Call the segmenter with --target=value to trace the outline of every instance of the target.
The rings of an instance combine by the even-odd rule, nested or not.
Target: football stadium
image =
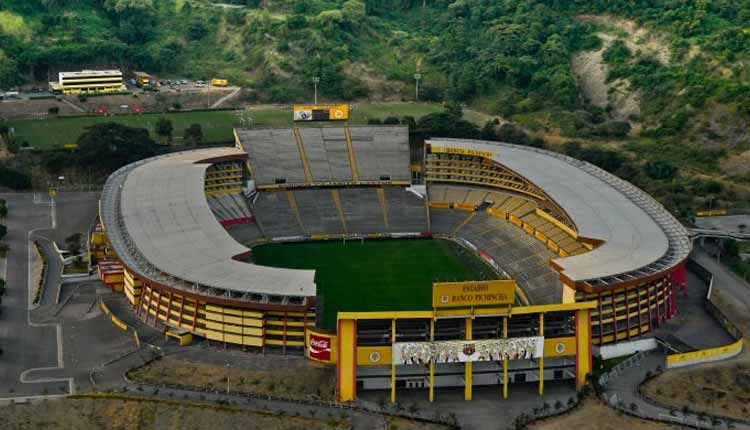
[[[440,387],[463,387],[467,401],[475,385],[496,385],[506,398],[514,382],[536,382],[542,394],[545,381],[572,380],[581,388],[591,370],[593,348],[644,337],[677,312],[676,290],[686,287],[685,261],[692,247],[686,231],[659,203],[636,187],[588,163],[549,151],[503,143],[452,139],[429,139],[420,151],[410,151],[408,128],[401,126],[310,125],[284,129],[235,129],[236,146],[171,153],[124,166],[109,177],[101,195],[99,221],[89,243],[103,283],[124,294],[141,320],[186,343],[194,336],[223,344],[281,352],[302,351],[311,360],[336,367],[338,400],[354,401],[358,390],[389,390],[393,402],[399,389],[425,388],[431,401]]]

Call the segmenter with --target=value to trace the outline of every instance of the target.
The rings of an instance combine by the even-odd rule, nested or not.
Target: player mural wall
[[[542,357],[544,353],[544,337],[524,337],[505,339],[478,340],[426,342],[408,342],[394,343],[392,350],[392,362],[397,365],[413,365],[435,363],[460,363],[482,361],[503,361],[506,357],[510,360],[530,359]]]

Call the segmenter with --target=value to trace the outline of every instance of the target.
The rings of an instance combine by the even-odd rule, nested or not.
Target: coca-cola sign
[[[309,357],[315,359],[323,361],[331,361],[331,337],[325,337],[310,333],[308,352]]]

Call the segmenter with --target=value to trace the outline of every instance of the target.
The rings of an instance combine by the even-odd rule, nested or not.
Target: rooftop
[[[314,271],[273,268],[239,261],[234,258],[247,254],[250,250],[236,242],[224,229],[211,211],[204,192],[205,173],[212,160],[231,158],[244,158],[244,152],[234,148],[217,148],[170,154],[141,161],[120,169],[107,180],[101,201],[102,221],[115,251],[125,264],[142,276],[177,288],[202,289],[204,293],[233,296],[255,301],[269,301],[283,303],[291,297],[297,298],[315,296]]]
[[[575,225],[579,236],[604,241],[602,245],[587,253],[553,260],[561,268],[564,276],[576,282],[586,282],[594,286],[613,284],[639,278],[671,268],[686,258],[691,247],[687,232],[683,226],[657,202],[643,191],[591,164],[552,152],[510,144],[458,139],[432,139],[426,143],[434,145],[493,152],[492,160],[514,171],[539,187],[567,213]]]

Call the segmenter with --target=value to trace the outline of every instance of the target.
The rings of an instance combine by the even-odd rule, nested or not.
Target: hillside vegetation
[[[484,128],[482,136],[509,138],[522,135],[500,127],[506,120],[545,139],[547,145],[593,161],[655,194],[668,207],[683,216],[714,198],[718,205],[741,205],[750,191],[750,137],[746,125],[750,115],[750,3],[725,0],[687,2],[680,0],[367,0],[225,0],[215,3],[205,0],[4,0],[0,5],[0,88],[47,80],[61,70],[111,66],[168,76],[204,79],[223,77],[250,90],[243,92],[244,103],[289,102],[310,99],[313,76],[319,76],[322,100],[414,100],[414,73],[421,73],[420,96],[421,101],[458,102],[500,119]]]

